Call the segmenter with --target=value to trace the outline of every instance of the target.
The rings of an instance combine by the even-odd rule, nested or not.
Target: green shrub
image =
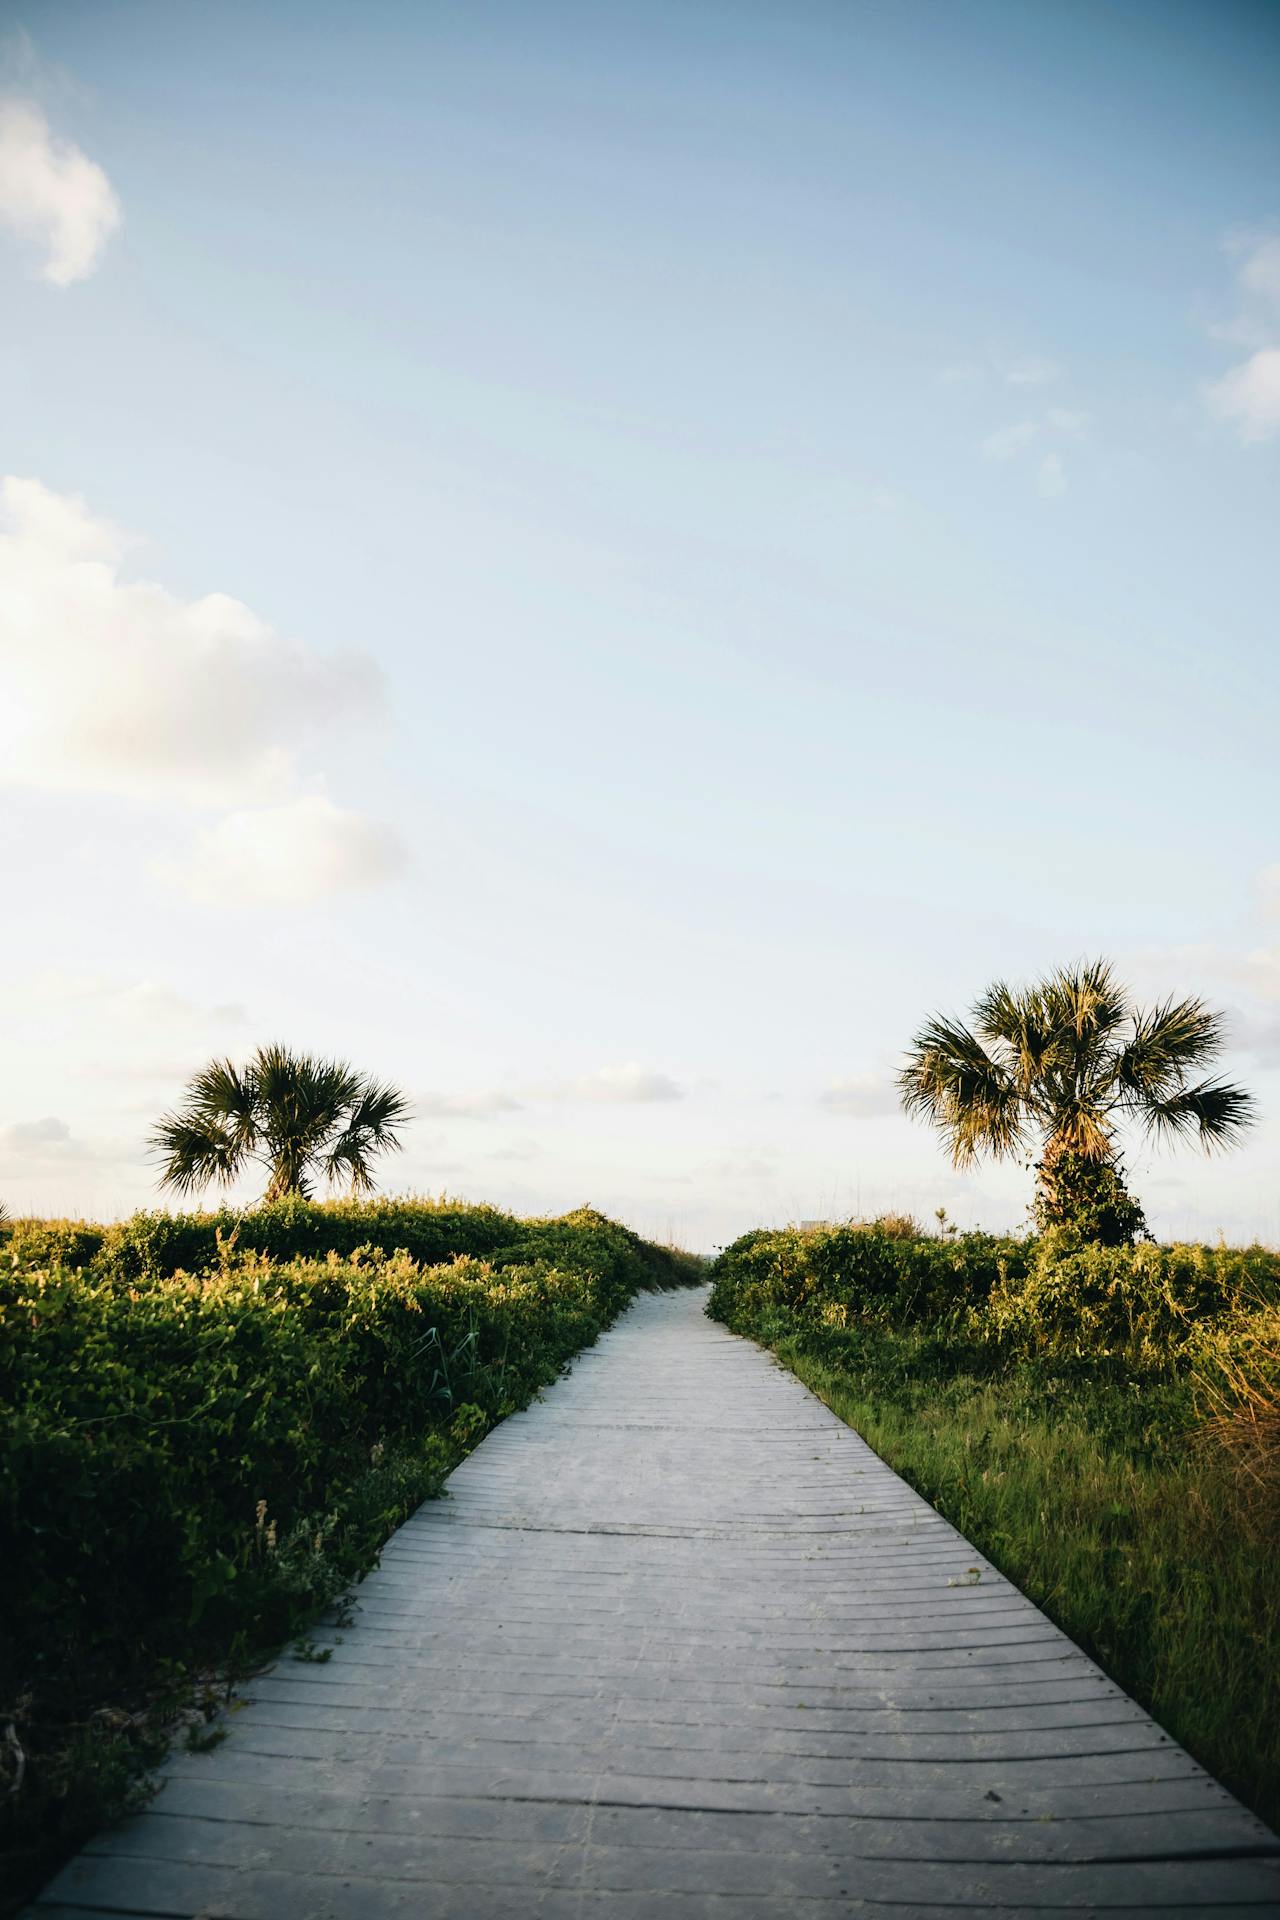
[[[1111,1247],[1083,1244],[1070,1232],[1044,1235],[1033,1260],[1021,1273],[1008,1272],[989,1297],[983,1315],[984,1333],[1020,1353],[1050,1352],[1119,1360],[1134,1370],[1178,1366],[1211,1335],[1280,1297],[1280,1257],[1261,1247],[1238,1249],[1189,1244],[1159,1245],[1150,1242]]]
[[[709,1313],[739,1331],[749,1332],[760,1313],[781,1307],[813,1324],[847,1326],[868,1315],[903,1324],[966,1313],[981,1305],[1000,1282],[1025,1271],[1032,1243],[976,1233],[942,1237],[904,1236],[896,1218],[883,1227],[877,1221],[826,1228],[752,1232],[735,1241],[715,1263]]]
[[[494,1208],[470,1206],[450,1200],[393,1199],[312,1201],[290,1198],[237,1213],[228,1207],[197,1213],[140,1212],[105,1231],[91,1257],[95,1272],[124,1282],[164,1278],[179,1270],[199,1274],[218,1268],[227,1249],[261,1252],[277,1260],[351,1253],[370,1246],[389,1253],[404,1250],[422,1264],[433,1264],[461,1253],[487,1256],[521,1230],[517,1219]]]
[[[108,1230],[88,1222],[59,1219],[46,1220],[24,1217],[10,1221],[0,1249],[0,1261],[29,1265],[60,1266],[73,1269],[87,1267],[99,1253]]]
[[[0,1796],[0,1826],[14,1884],[27,1887],[96,1821],[122,1767],[120,1727],[165,1684],[279,1641],[370,1563],[384,1539],[495,1421],[524,1404],[643,1287],[679,1285],[693,1277],[677,1258],[590,1210],[542,1222],[444,1203],[377,1202],[370,1205],[285,1203],[244,1217],[141,1215],[94,1238],[32,1233],[0,1252],[0,1566],[0,1720],[12,1721],[28,1759],[23,1794]],[[56,1245],[89,1255],[74,1268],[49,1259]]]
[[[873,1222],[820,1229],[750,1232],[727,1248],[715,1265],[709,1312],[740,1332],[754,1333],[762,1317],[778,1309],[813,1327],[847,1327],[869,1320],[900,1327],[930,1324],[953,1339],[994,1343],[1008,1356],[1074,1356],[1138,1372],[1183,1365],[1211,1339],[1222,1339],[1266,1303],[1280,1301],[1280,1256],[1262,1247],[1160,1246],[1149,1242],[1111,1247],[1083,1242],[1075,1231],[1061,1228],[1035,1239],[1000,1238],[977,1233],[911,1238]]]

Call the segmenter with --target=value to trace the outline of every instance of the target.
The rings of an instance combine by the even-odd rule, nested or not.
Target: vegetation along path
[[[958,1907],[1024,1912],[1280,1913],[1280,1845],[861,1441],[761,1350],[706,1320],[699,1291],[643,1296],[540,1402],[500,1426],[451,1478],[451,1499],[427,1504],[394,1537],[360,1593],[354,1624],[319,1635],[326,1658],[286,1659],[258,1679],[214,1752],[176,1756],[150,1810],[93,1843],[48,1889],[33,1915],[215,1915],[237,1920],[349,1920],[430,1914],[434,1920],[786,1919],[887,1908],[924,1916]]]

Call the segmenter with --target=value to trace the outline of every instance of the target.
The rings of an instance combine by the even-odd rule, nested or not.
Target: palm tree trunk
[[[1045,1144],[1040,1161],[1036,1164],[1036,1192],[1032,1210],[1035,1225],[1040,1232],[1064,1228],[1084,1241],[1111,1246],[1127,1244],[1150,1235],[1142,1208],[1127,1191],[1119,1157],[1099,1158],[1089,1157],[1051,1137]]]

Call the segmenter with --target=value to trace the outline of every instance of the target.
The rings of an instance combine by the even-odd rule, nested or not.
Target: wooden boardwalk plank
[[[361,1592],[355,1625],[320,1630],[324,1664],[283,1659],[228,1716],[229,1739],[208,1755],[175,1754],[165,1790],[145,1812],[90,1844],[30,1910],[31,1920],[147,1915],[156,1920],[372,1920],[429,1913],[433,1920],[824,1920],[847,1914],[1062,1913],[1280,1916],[1280,1845],[865,1445],[766,1355],[704,1320],[702,1293],[644,1297],[539,1403],[497,1429],[452,1477],[449,1501],[425,1505],[397,1534]]]

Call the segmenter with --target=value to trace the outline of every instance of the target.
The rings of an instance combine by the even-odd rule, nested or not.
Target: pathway
[[[875,1910],[925,1916],[966,1908],[1013,1913],[1280,1915],[1280,1846],[849,1430],[762,1351],[705,1320],[702,1291],[643,1297],[540,1403],[498,1428],[451,1478],[451,1499],[427,1504],[395,1536],[360,1593],[355,1626],[321,1635],[334,1649],[326,1665],[286,1658],[257,1681],[214,1752],[173,1757],[165,1790],[145,1813],[95,1841],[48,1889],[31,1920],[131,1915],[281,1920],[823,1920]]]

